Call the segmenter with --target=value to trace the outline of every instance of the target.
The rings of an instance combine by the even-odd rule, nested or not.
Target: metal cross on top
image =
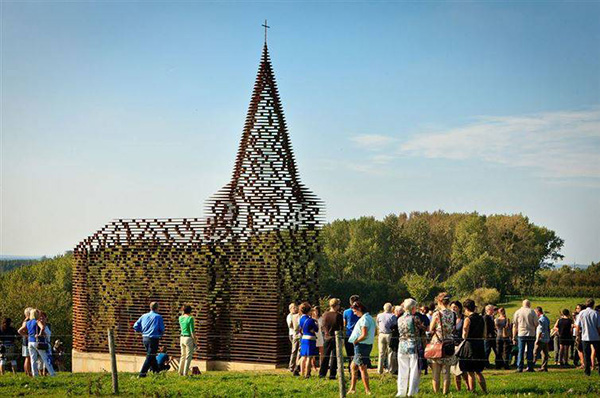
[[[267,25],[267,21],[265,18],[265,21],[263,25],[260,26],[263,26],[265,29],[265,45],[267,42],[267,29],[271,27]]]

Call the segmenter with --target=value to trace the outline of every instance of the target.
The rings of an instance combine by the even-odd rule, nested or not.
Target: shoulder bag
[[[441,312],[438,312],[440,327],[442,336],[441,339],[438,337],[435,342],[432,341],[426,345],[424,352],[424,357],[427,359],[440,359],[453,356],[455,352],[455,347],[453,341],[445,341],[444,336],[444,328],[442,322],[442,317]]]

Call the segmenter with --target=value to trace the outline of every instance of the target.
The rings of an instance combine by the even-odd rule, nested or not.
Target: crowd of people
[[[313,370],[322,378],[336,379],[338,370],[336,332],[342,332],[351,376],[349,394],[356,392],[356,384],[361,380],[366,393],[370,394],[368,369],[372,367],[371,354],[376,337],[379,349],[377,367],[378,374],[390,373],[397,376],[398,396],[412,396],[418,392],[420,376],[431,368],[433,392],[449,393],[453,380],[458,392],[464,383],[468,391],[475,391],[478,383],[483,392],[488,392],[483,370],[492,366],[489,361],[491,352],[495,353],[495,369],[508,369],[516,365],[516,372],[533,372],[537,360],[542,359],[538,371],[547,372],[551,350],[555,353],[555,365],[567,368],[570,359],[589,376],[594,368],[600,372],[600,309],[591,298],[571,312],[565,308],[552,327],[541,306],[533,308],[527,299],[510,320],[505,309],[489,304],[479,313],[473,300],[455,301],[446,293],[440,293],[433,305],[420,305],[410,297],[399,305],[385,304],[382,311],[374,319],[358,295],[350,296],[350,307],[342,312],[340,299],[330,298],[326,312],[307,302],[290,304],[286,320],[291,344],[289,370],[296,376],[310,377]],[[16,330],[8,317],[3,320],[0,330],[0,373],[9,370],[16,372],[20,343],[24,372],[34,377],[55,374],[55,369],[62,370],[64,350],[60,339],[51,344],[51,330],[46,313],[38,309],[26,308],[20,329]],[[133,325],[133,331],[141,333],[147,356],[138,376],[145,377],[149,371],[158,372],[176,367],[180,375],[199,374],[198,368],[189,369],[197,343],[191,306],[185,304],[179,317],[181,354],[179,363],[170,358],[165,347],[159,344],[166,328],[157,303],[152,302],[148,313],[141,316]]]
[[[555,365],[562,367],[569,367],[569,355],[573,356],[575,367],[580,364],[586,375],[590,375],[592,369],[600,370],[600,306],[596,307],[593,299],[588,299],[585,304],[579,304],[573,314],[567,309],[561,310],[561,316],[552,327],[541,306],[533,308],[529,300],[525,300],[510,320],[504,308],[488,304],[479,313],[473,300],[453,301],[447,293],[440,293],[432,305],[419,305],[414,299],[408,298],[400,305],[385,304],[382,311],[374,319],[356,294],[350,297],[350,307],[342,312],[340,299],[329,299],[329,309],[322,314],[318,307],[312,307],[307,301],[301,304],[291,303],[286,320],[292,349],[288,369],[296,376],[310,377],[312,369],[322,378],[336,379],[338,370],[335,331],[343,332],[346,356],[350,359],[350,394],[355,393],[358,380],[362,380],[366,394],[370,394],[368,370],[371,366],[371,353],[376,337],[379,349],[377,367],[378,374],[390,373],[397,376],[398,396],[412,396],[418,393],[420,376],[431,368],[433,391],[448,394],[453,380],[458,392],[462,389],[463,381],[467,390],[474,392],[478,383],[483,393],[488,392],[483,370],[492,367],[490,356],[494,352],[496,369],[510,369],[515,365],[517,372],[534,372],[537,360],[541,360],[538,371],[547,373],[551,350],[555,352]]]
[[[55,370],[63,371],[64,367],[64,346],[61,340],[56,339],[53,346],[51,342],[52,333],[46,312],[36,309],[27,307],[24,311],[24,319],[19,330],[12,326],[11,318],[4,318],[0,330],[0,375],[9,370],[15,374],[19,366],[19,359],[22,358],[22,368],[27,375],[35,377],[42,375],[55,376]],[[19,344],[21,349],[19,354]]]

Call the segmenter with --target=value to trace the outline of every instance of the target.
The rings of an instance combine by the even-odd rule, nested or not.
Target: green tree
[[[446,286],[454,293],[464,297],[477,289],[484,288],[496,288],[499,286],[504,286],[505,282],[508,277],[506,270],[502,267],[499,259],[490,255],[489,253],[485,252],[462,268],[447,281]]]
[[[37,308],[47,313],[53,336],[62,340],[69,353],[72,346],[72,277],[73,255],[63,255],[50,259],[44,259],[30,266],[22,267],[0,274],[0,317],[10,317],[18,328],[23,320],[23,312],[25,308],[30,307]]]
[[[426,272],[422,274],[414,273],[407,274],[401,279],[409,293],[417,302],[422,302],[430,298],[437,285],[437,279],[431,272]]]

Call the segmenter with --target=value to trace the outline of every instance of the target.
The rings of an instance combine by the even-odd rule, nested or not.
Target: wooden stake
[[[345,379],[344,374],[345,374],[344,370],[343,343],[342,331],[335,331],[336,345],[336,350],[338,366],[338,372],[339,390],[340,398],[346,398],[346,392]]]
[[[109,350],[111,361],[112,384],[113,388],[113,395],[119,395],[118,380],[117,367],[116,354],[115,347],[114,334],[113,330],[109,328],[108,331],[108,340]]]

